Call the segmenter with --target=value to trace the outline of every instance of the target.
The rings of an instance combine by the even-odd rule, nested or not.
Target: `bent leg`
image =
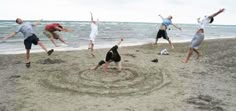
[[[201,55],[199,51],[195,49],[192,50],[197,53],[197,58],[198,60]]]
[[[62,37],[58,35],[58,39],[65,44],[66,44],[68,43],[64,41]]]
[[[172,49],[174,49],[174,47],[171,41],[169,40],[171,39],[167,39],[167,40],[169,43]]]
[[[46,52],[47,52],[47,49],[41,41],[38,41],[38,45]]]
[[[182,62],[185,63],[187,63],[191,56],[193,52],[193,48],[190,48],[187,56]]]
[[[121,71],[122,69],[121,62],[116,62],[116,64],[118,71]]]

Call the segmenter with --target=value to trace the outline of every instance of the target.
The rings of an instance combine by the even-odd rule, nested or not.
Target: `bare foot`
[[[187,60],[185,59],[181,61],[184,63],[187,63]]]
[[[198,54],[197,57],[198,60],[202,55],[203,54]]]
[[[172,44],[171,48],[174,49],[174,46]]]
[[[90,70],[95,70],[95,68],[93,67],[91,67]]]
[[[157,46],[157,43],[152,43],[152,46]]]

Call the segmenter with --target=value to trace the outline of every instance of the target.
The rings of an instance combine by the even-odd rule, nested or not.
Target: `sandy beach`
[[[186,56],[188,49],[189,43],[174,43],[175,49],[171,51],[168,44],[158,44],[158,46],[153,46],[149,44],[139,46],[121,47],[119,49],[122,59],[123,70],[120,72],[115,69],[115,64],[109,65],[108,74],[104,75],[102,67],[95,71],[88,69],[98,64],[97,63],[104,58],[108,49],[99,49],[95,50],[96,58],[94,58],[90,55],[88,50],[61,52],[56,51],[51,56],[47,56],[46,53],[37,53],[31,54],[31,68],[25,68],[25,54],[9,55],[0,55],[0,111],[236,111],[236,45],[235,47],[236,39],[220,39],[216,40],[208,40],[204,42],[199,50],[203,53],[200,59],[196,59],[196,54],[192,56],[188,64],[181,63]],[[167,49],[171,55],[157,55],[163,47]],[[158,62],[151,61],[158,58]]]

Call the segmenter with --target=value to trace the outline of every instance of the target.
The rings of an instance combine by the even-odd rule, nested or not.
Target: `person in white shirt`
[[[98,34],[98,25],[96,21],[94,21],[92,12],[90,12],[91,16],[91,30],[89,38],[89,44],[88,49],[92,50],[91,51],[91,54],[94,58],[95,56],[93,51],[94,49],[94,43],[95,39]]]
[[[197,60],[201,55],[199,51],[198,50],[198,49],[200,45],[204,39],[204,30],[205,28],[208,24],[213,22],[214,21],[214,17],[223,12],[226,9],[222,8],[224,9],[221,9],[215,13],[209,16],[205,16],[205,18],[204,19],[200,21],[200,18],[197,19],[197,20],[199,27],[193,38],[191,42],[191,45],[186,58],[181,62],[186,63],[187,63],[191,56],[193,52],[196,52],[197,56]]]

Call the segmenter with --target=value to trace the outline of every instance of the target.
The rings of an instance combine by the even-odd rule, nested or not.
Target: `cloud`
[[[236,8],[234,5],[236,1],[232,0],[198,0],[194,1],[188,0],[39,0],[7,0],[0,4],[0,19],[13,19],[13,20],[17,17],[21,17],[27,19],[38,19],[42,18],[46,20],[79,20],[83,21],[86,20],[90,20],[90,16],[89,12],[92,11],[94,14],[95,18],[98,18],[103,21],[122,21],[145,22],[162,22],[157,15],[161,14],[164,16],[173,15],[174,17],[173,21],[179,23],[195,23],[195,19],[200,16],[203,16],[208,14],[212,14],[220,8],[224,7],[227,9],[223,16],[217,17],[216,23],[225,24],[223,23],[232,24],[236,24],[236,15],[231,14],[236,12]]]

